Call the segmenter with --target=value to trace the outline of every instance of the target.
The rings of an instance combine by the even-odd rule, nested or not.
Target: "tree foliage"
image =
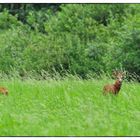
[[[118,69],[122,68],[130,72],[140,73],[140,46],[139,48],[140,40],[140,18],[139,14],[140,5],[132,4],[0,4],[0,58],[1,56],[0,63],[1,71],[8,73],[14,69],[15,70],[22,74],[26,71],[34,71],[37,73],[41,73],[42,71],[46,71],[50,73],[58,72],[62,75],[66,73],[78,74],[83,77],[91,73],[99,73],[103,71],[108,72],[112,72],[113,69]]]

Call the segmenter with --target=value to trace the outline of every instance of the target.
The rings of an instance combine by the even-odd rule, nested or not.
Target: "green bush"
[[[130,72],[133,73],[134,71],[137,75],[138,74],[140,73],[140,29],[138,30],[136,30],[132,31],[131,35],[130,37],[132,38],[128,38],[125,43],[125,45],[122,49],[125,53],[125,55],[123,55],[123,60],[124,58],[123,64],[126,69]]]
[[[13,70],[18,71],[22,76],[26,72],[33,71],[40,74],[44,71],[46,71],[51,74],[58,73],[62,75],[66,73],[77,74],[83,77],[91,73],[96,73],[98,74],[103,71],[111,73],[113,69],[124,69],[130,72],[140,73],[140,59],[139,54],[140,30],[139,5],[131,4],[133,5],[125,4],[61,4],[57,10],[47,8],[37,8],[32,5],[27,5],[22,7],[22,13],[24,13],[24,18],[25,22],[20,19],[18,14],[11,15],[8,10],[3,10],[0,14],[0,50],[0,70],[8,73]]]
[[[9,13],[7,10],[2,11],[4,12],[0,12],[0,29],[2,30],[10,28],[14,28],[14,27],[22,25],[20,24],[22,23],[18,21],[16,16],[13,16],[10,14]]]

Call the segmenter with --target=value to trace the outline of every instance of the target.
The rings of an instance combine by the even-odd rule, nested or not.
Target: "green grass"
[[[22,81],[17,79],[9,80],[2,80],[0,83],[3,86],[8,87],[9,91],[9,96],[7,97],[0,94],[0,136],[129,136],[140,135],[140,94],[140,83],[130,83],[124,82],[121,90],[118,96],[102,96],[102,86],[108,82],[108,80],[85,80],[66,78],[62,80],[49,80],[44,81],[28,80]]]

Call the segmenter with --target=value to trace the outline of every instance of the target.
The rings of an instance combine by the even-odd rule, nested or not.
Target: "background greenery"
[[[102,91],[104,84],[115,82],[105,74],[111,74],[113,69],[123,69],[140,76],[140,4],[0,4],[0,86],[7,88],[9,92],[9,96],[4,96],[0,93],[0,136],[140,136],[140,109],[139,100],[140,86],[138,82],[130,80],[129,82],[125,78],[118,96],[103,96]],[[136,79],[137,77],[131,76]]]
[[[133,73],[140,75],[140,4],[0,4],[0,71],[9,74],[14,71],[18,72],[21,76],[25,76],[26,74],[31,72],[39,75],[46,72],[52,75],[56,73],[63,75],[66,73],[75,74],[75,73],[84,78],[90,74],[106,72],[111,73],[113,69],[119,69],[121,68]]]

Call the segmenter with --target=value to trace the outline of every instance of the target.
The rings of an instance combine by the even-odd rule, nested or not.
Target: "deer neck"
[[[116,80],[114,85],[117,90],[119,91],[121,87],[122,83],[122,81]]]

